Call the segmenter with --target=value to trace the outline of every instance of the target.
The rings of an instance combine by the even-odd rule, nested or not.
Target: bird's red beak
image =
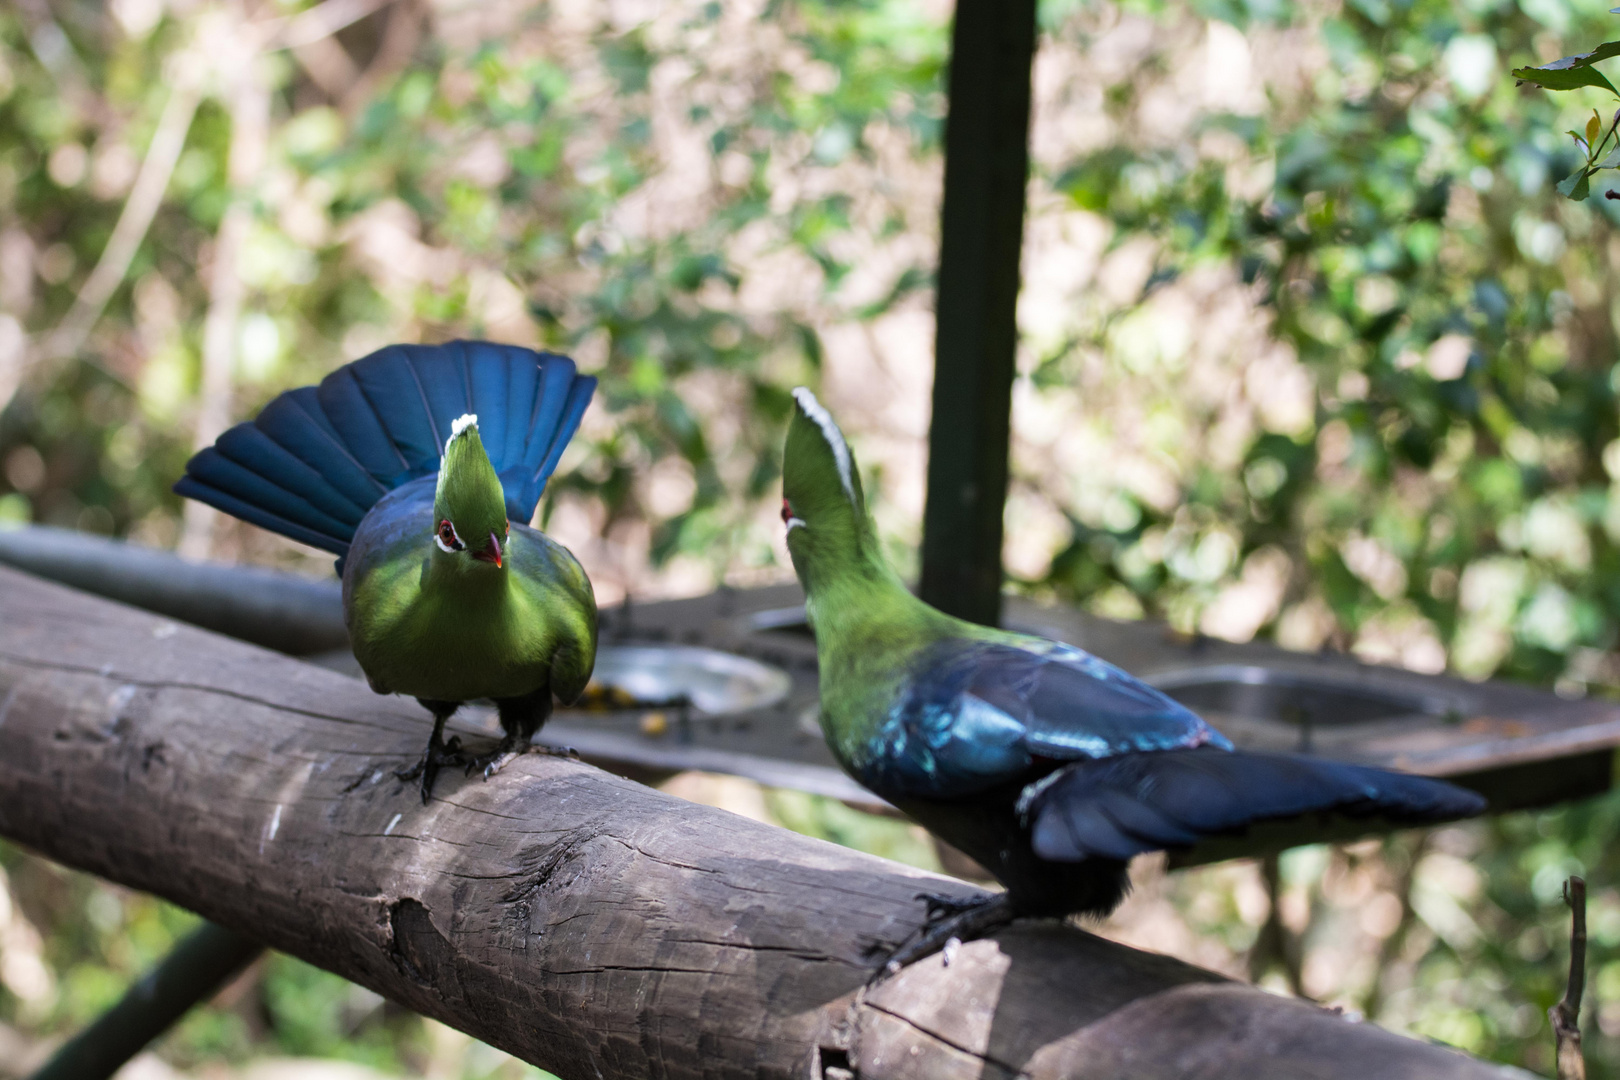
[[[495,533],[491,532],[489,536],[489,545],[485,548],[474,552],[473,557],[478,560],[492,563],[499,569],[503,564],[503,555],[502,546],[499,539]]]

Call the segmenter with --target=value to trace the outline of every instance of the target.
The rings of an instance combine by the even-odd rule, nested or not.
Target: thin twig
[[[202,96],[208,67],[206,60],[187,49],[173,57],[166,73],[174,84],[134,184],[99,260],[81,287],[70,310],[53,330],[40,336],[23,361],[23,368],[72,357],[80,351],[125,276],[161,205]],[[307,45],[332,34],[379,9],[391,0],[331,0],[286,19],[274,19],[246,28],[262,50]]]
[[[1578,1019],[1584,990],[1586,950],[1586,894],[1584,878],[1573,876],[1565,881],[1564,898],[1572,912],[1572,924],[1568,981],[1564,998],[1547,1012],[1556,1037],[1556,1075],[1559,1080],[1585,1080],[1586,1075]]]
[[[1303,989],[1301,941],[1285,924],[1280,911],[1282,890],[1279,855],[1274,853],[1261,857],[1260,870],[1270,900],[1268,916],[1249,954],[1249,978],[1255,982],[1276,964],[1282,968],[1291,993],[1298,997],[1308,997]]]
[[[98,262],[82,286],[69,312],[33,353],[30,364],[73,356],[81,347],[125,275],[158,210],[189,131],[202,92],[196,59],[181,55],[173,66],[176,78],[134,184]]]
[[[202,375],[193,448],[208,446],[226,429],[230,419],[238,330],[246,289],[241,274],[241,255],[254,219],[253,207],[267,156],[271,118],[270,90],[260,69],[262,55],[253,34],[237,34],[231,43],[238,52],[222,69],[222,95],[229,110],[232,134],[226,175],[231,197],[215,238],[209,285],[209,304],[204,322]],[[178,551],[192,557],[207,558],[212,552],[216,511],[199,503],[187,502]]]

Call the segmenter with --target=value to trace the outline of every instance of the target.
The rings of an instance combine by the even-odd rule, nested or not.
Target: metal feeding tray
[[[1466,704],[1455,695],[1438,692],[1421,693],[1405,687],[1387,686],[1325,672],[1302,672],[1251,664],[1226,664],[1150,675],[1146,681],[1205,718],[1239,744],[1254,748],[1310,752],[1363,742],[1373,733],[1396,732],[1434,723],[1457,723],[1461,718]]]
[[[785,672],[747,657],[696,646],[650,644],[646,645],[604,645],[599,651],[584,706],[587,711],[604,711],[608,709],[688,708],[716,716],[772,707],[792,691],[792,679]]]

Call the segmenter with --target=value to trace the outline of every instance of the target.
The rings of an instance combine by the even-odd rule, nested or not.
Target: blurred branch
[[[353,116],[372,98],[380,84],[402,69],[410,62],[420,39],[421,17],[417,5],[411,0],[396,0],[388,14],[382,40],[375,56],[362,74],[345,92],[340,102],[340,111],[346,116]]]
[[[1556,1039],[1556,1075],[1559,1080],[1585,1080],[1586,1074],[1578,1019],[1584,990],[1586,950],[1586,887],[1583,877],[1573,876],[1565,881],[1564,898],[1572,912],[1572,923],[1568,982],[1563,999],[1547,1011]]]
[[[1384,984],[1389,969],[1402,954],[1412,929],[1419,921],[1412,898],[1417,869],[1430,843],[1431,834],[1425,831],[1418,834],[1406,856],[1404,864],[1395,877],[1391,890],[1401,904],[1401,914],[1395,929],[1384,939],[1380,947],[1372,981],[1360,1006],[1360,1011],[1370,1020],[1375,1020],[1382,1011],[1385,997]],[[1380,859],[1389,867],[1389,853],[1397,845],[1403,845],[1400,837],[1392,837],[1384,843]]]
[[[126,273],[157,212],[181,152],[201,96],[201,60],[189,52],[181,52],[169,66],[173,85],[136,179],[102,255],[81,288],[73,305],[55,329],[42,339],[27,362],[31,364],[70,357],[79,351]]]
[[[1279,854],[1273,853],[1260,858],[1260,869],[1269,901],[1269,912],[1248,957],[1250,981],[1258,982],[1275,964],[1282,968],[1291,993],[1296,997],[1305,998],[1302,975],[1301,941],[1284,923],[1281,913],[1282,889]]]
[[[209,281],[209,305],[204,324],[201,388],[193,442],[198,449],[210,444],[225,430],[230,418],[237,334],[245,291],[240,272],[241,253],[253,220],[253,198],[267,158],[270,120],[270,91],[260,71],[261,54],[250,34],[235,39],[240,54],[222,66],[232,134],[226,172],[231,197],[216,235]],[[198,503],[187,502],[179,551],[201,559],[209,555],[217,512]]]
[[[84,68],[68,37],[44,0],[17,0],[15,7],[22,19],[31,51],[55,82],[63,100],[87,113],[100,113],[100,99],[92,89]]]
[[[273,35],[266,40],[266,48],[286,48],[296,50],[330,36],[388,5],[393,0],[327,0],[327,2],[284,20],[268,20],[264,27]]]
[[[42,336],[22,363],[24,368],[77,355],[122,282],[159,208],[184,145],[201,97],[210,59],[218,66],[218,57],[204,57],[194,49],[185,49],[173,56],[167,66],[172,88],[132,188],[100,258],[57,328]],[[250,26],[243,42],[257,50],[308,46],[373,13],[391,0],[328,0],[324,4],[287,19],[267,20]],[[7,392],[0,402],[2,408],[11,395]],[[242,73],[225,72],[228,78]]]
[[[206,922],[181,941],[156,967],[137,981],[114,1006],[61,1047],[29,1080],[106,1080],[151,1042],[166,1032],[193,1007],[204,1002],[263,951],[256,941]]]
[[[342,98],[351,86],[360,79],[360,70],[348,53],[332,36],[328,35],[311,42],[290,46],[290,51],[310,78],[329,99],[336,100]]]

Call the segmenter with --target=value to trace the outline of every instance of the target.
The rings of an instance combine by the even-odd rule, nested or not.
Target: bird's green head
[[[837,423],[807,388],[794,389],[795,411],[789,427],[783,459],[783,520],[787,527],[787,544],[797,573],[807,588],[843,569],[854,570],[875,559],[882,563],[854,457]]]
[[[434,541],[442,556],[465,568],[502,569],[509,526],[502,485],[481,443],[475,415],[468,414],[455,420],[441,462],[434,503],[435,528]]]

